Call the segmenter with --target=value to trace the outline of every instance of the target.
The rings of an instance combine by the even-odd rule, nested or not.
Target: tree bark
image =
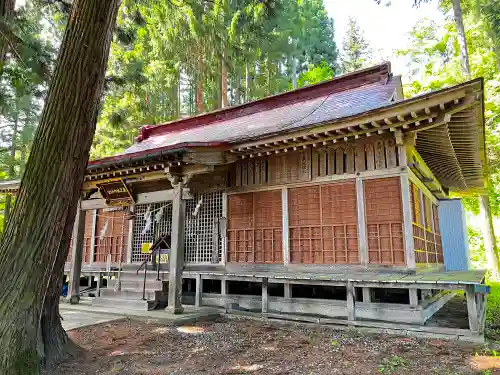
[[[4,375],[30,375],[39,374],[41,354],[38,350],[40,321],[49,281],[58,257],[66,257],[68,250],[59,247],[69,240],[68,224],[74,219],[96,124],[99,101],[102,91],[112,35],[120,0],[76,0],[73,4],[50,87],[15,206],[0,245],[0,275],[10,275],[0,281],[0,366]]]
[[[41,349],[42,359],[42,363],[45,367],[50,368],[54,365],[73,353],[75,349],[75,345],[69,340],[68,336],[62,326],[59,310],[59,304],[64,278],[64,268],[69,248],[74,218],[68,217],[64,231],[63,240],[59,248],[53,270],[50,279],[44,302],[40,324],[40,329],[43,346],[43,352]]]
[[[460,49],[460,55],[462,67],[464,72],[469,79],[471,75],[469,59],[468,50],[465,32],[463,21],[461,5],[459,0],[452,0],[452,3],[457,32],[458,38],[458,42]]]
[[[16,139],[17,141],[18,121],[18,112],[17,103],[16,101],[15,115],[14,122],[12,132],[12,136],[10,148],[10,157],[8,171],[8,178],[11,180],[15,178],[15,170],[14,165],[15,161],[15,157],[17,149],[17,144]],[[5,228],[9,219],[11,209],[12,197],[10,194],[7,194],[6,199],[4,211],[4,228]]]
[[[221,70],[221,102],[222,108],[224,108],[228,107],[228,79],[227,58],[227,48],[224,48],[222,58],[221,65],[222,63]]]
[[[492,216],[490,208],[489,195],[481,195],[479,198],[480,207],[480,211],[482,218],[483,222],[482,226],[483,232],[483,238],[488,268],[492,273],[493,279],[498,280],[499,272],[499,259],[497,249]]]
[[[203,57],[200,52],[198,59],[197,85],[196,83],[196,113],[199,114],[204,112],[203,93],[204,89],[203,74],[203,68],[204,64]]]
[[[8,25],[13,17],[15,8],[15,0],[0,0],[0,21],[4,22]],[[0,37],[0,75],[3,70],[4,65],[7,51],[9,46],[8,39],[4,37]]]
[[[249,62],[247,61],[245,65],[245,102],[249,102],[250,100],[250,73]]]
[[[239,67],[236,67],[236,75],[235,79],[236,83],[235,84],[235,104],[237,105],[241,104],[241,82],[240,71]]]

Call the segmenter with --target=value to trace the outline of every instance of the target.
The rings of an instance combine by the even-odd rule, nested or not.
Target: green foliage
[[[399,356],[395,355],[392,356],[388,358],[384,358],[378,366],[377,369],[378,372],[384,374],[392,374],[398,369],[407,367],[409,363],[408,362],[407,360]]]
[[[124,1],[119,15],[116,36],[111,48],[106,95],[100,115],[92,154],[93,158],[119,152],[132,143],[139,127],[146,124],[158,124],[197,113],[197,106],[209,111],[222,107],[222,80],[227,82],[227,97],[230,106],[285,91],[290,87],[293,75],[307,72],[311,66],[318,66],[324,61],[331,72],[336,68],[337,49],[333,37],[333,21],[328,17],[322,0],[239,0],[209,0],[197,1],[143,0],[138,2]],[[197,93],[201,93],[202,103],[197,103]]]
[[[316,66],[310,65],[308,70],[300,74],[297,80],[297,87],[301,87],[321,82],[330,79],[334,77],[334,72],[332,68],[324,61]]]
[[[408,49],[397,52],[408,59],[408,69],[410,73],[403,78],[409,79],[405,86],[405,93],[409,96],[463,82],[467,78],[463,75],[460,63],[459,50],[455,25],[452,20],[448,21],[443,25],[439,25],[432,21],[423,19],[415,26],[409,36],[412,46]],[[488,188],[493,216],[498,216],[500,212],[500,77],[495,52],[491,47],[490,35],[482,22],[478,22],[477,15],[468,9],[467,3],[463,2],[464,6],[465,24],[471,67],[472,77],[484,77],[485,95],[485,120],[486,130],[485,137],[488,162],[489,182]],[[473,196],[465,200],[467,209],[477,213],[479,207],[477,201]]]
[[[491,292],[488,296],[488,302],[486,314],[485,337],[496,341],[500,341],[500,321],[498,318],[500,315],[500,283],[494,282],[490,284],[491,288]],[[497,357],[499,353],[495,353]]]
[[[341,71],[344,73],[355,71],[367,66],[371,59],[371,50],[368,42],[364,37],[363,32],[359,26],[355,18],[349,17],[348,25],[346,31],[346,35],[343,42],[343,52],[341,58]]]

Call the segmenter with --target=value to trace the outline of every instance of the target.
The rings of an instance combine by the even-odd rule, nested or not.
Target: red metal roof
[[[391,76],[389,62],[374,67],[338,77],[325,82],[244,104],[193,117],[182,119],[159,125],[142,127],[136,143],[122,153],[106,159],[91,161],[88,165],[97,164],[105,160],[117,160],[149,154],[153,152],[205,145],[227,145],[280,133],[284,133],[302,128],[312,127],[319,124],[355,115],[388,105],[393,97],[399,81]]]

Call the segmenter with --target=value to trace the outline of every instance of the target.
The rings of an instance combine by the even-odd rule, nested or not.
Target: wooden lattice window
[[[412,208],[413,224],[412,222],[413,233],[414,247],[416,263],[427,263],[426,242],[426,235],[423,218],[422,205],[422,193],[416,184],[412,184]]]
[[[412,184],[413,218],[413,234],[416,264],[443,264],[443,255],[437,210],[437,206],[414,184]]]
[[[437,257],[437,263],[440,264],[444,264],[444,260],[442,243],[442,239],[440,231],[438,212],[438,207],[434,204],[432,205],[434,222],[435,234],[435,241]]]
[[[92,237],[94,221],[94,210],[87,210],[86,213],[85,222],[84,239],[84,243],[83,264],[87,264],[91,262],[91,256],[92,248],[91,250],[92,242]],[[76,221],[75,224],[76,226]]]
[[[354,264],[359,263],[359,253],[357,227],[356,193],[354,180],[347,182],[309,186],[289,189],[289,201],[290,259],[292,263],[339,264]]]
[[[403,228],[402,202],[400,180],[397,176],[392,178],[371,179],[364,182],[368,242],[369,262],[373,264],[405,265],[404,247],[402,226]]]
[[[283,263],[282,242],[282,209],[281,190],[266,191],[228,195],[228,262],[259,263]]]

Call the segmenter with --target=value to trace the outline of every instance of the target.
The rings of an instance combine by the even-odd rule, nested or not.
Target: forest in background
[[[129,146],[142,125],[163,123],[175,119],[242,103],[325,80],[375,63],[372,51],[355,19],[350,19],[343,44],[338,47],[334,40],[335,24],[326,11],[322,0],[276,0],[269,4],[232,0],[177,1],[173,0],[125,0],[120,10],[109,62],[105,89],[92,154],[94,158],[113,154]],[[18,179],[22,175],[48,86],[70,5],[64,1],[44,0],[27,0],[25,4],[14,11],[10,27],[13,36],[0,81],[0,180]],[[461,0],[473,77],[484,76],[487,142],[490,178],[490,200],[494,217],[500,216],[500,0]],[[450,0],[440,0],[438,9],[446,15],[445,23],[439,24],[423,19],[416,24],[409,36],[411,47],[396,52],[408,60],[407,70],[403,74],[406,97],[461,82],[467,79],[460,67],[460,48]],[[484,251],[477,218],[469,221],[469,234],[475,262],[479,265],[484,264]],[[470,220],[479,211],[477,200],[473,197],[465,200]],[[12,203],[2,198],[0,210]]]

